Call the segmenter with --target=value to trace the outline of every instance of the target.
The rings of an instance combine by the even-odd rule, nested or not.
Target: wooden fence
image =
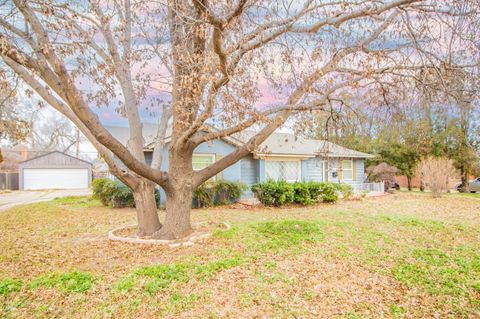
[[[16,172],[0,172],[0,190],[8,189],[11,190],[18,190],[19,188],[19,174]]]

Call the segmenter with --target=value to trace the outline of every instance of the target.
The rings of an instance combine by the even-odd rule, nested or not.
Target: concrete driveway
[[[91,195],[91,189],[69,189],[67,190],[59,190],[17,191],[6,192],[4,193],[0,192],[0,212],[16,206],[39,202],[46,201],[61,197],[78,196],[87,196]]]

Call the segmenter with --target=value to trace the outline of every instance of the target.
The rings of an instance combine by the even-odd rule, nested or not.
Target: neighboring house
[[[352,150],[327,141],[296,138],[293,134],[285,133],[274,133],[255,151],[221,172],[214,178],[242,182],[249,186],[269,179],[280,180],[285,180],[289,182],[302,181],[327,181],[357,185],[362,184],[364,180],[364,159],[373,157],[372,155]],[[192,163],[193,169],[199,170],[204,168],[232,152],[251,137],[251,133],[247,132],[239,135],[201,144],[195,149]],[[146,141],[145,154],[147,165],[151,162],[153,151],[152,147],[158,126],[150,124],[144,124],[144,136]],[[128,140],[129,132],[127,127],[105,126],[106,129],[120,141],[125,144]],[[162,170],[168,170],[168,147],[166,144],[163,155]],[[244,197],[252,196],[250,190],[245,193]]]
[[[24,145],[17,145],[10,148],[6,147],[2,147],[1,150],[3,159],[0,163],[0,172],[18,172],[18,166],[19,162],[23,161],[28,159],[29,151],[28,147]]]
[[[69,155],[56,151],[54,151],[19,163],[19,183],[20,189],[30,190],[45,189],[80,189],[89,187],[92,179],[92,165],[91,163]]]

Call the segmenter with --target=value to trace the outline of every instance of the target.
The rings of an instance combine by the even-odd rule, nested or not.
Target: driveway
[[[78,196],[87,196],[91,195],[91,189],[69,189],[67,190],[49,190],[27,191],[16,191],[1,193],[0,191],[0,212],[5,210],[16,206],[39,202],[46,201],[61,197]]]

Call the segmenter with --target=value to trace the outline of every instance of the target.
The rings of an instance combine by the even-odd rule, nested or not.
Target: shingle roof
[[[275,155],[279,156],[283,155],[288,156],[299,155],[309,157],[313,157],[318,155],[323,156],[336,157],[371,158],[373,155],[349,149],[328,141],[322,140],[305,139],[290,133],[274,133],[261,144],[255,152],[256,155],[261,156]],[[236,138],[245,142],[255,134],[255,132],[247,131],[237,135]]]
[[[325,140],[321,140],[305,139],[290,133],[274,133],[266,139],[254,153],[256,156],[296,156],[312,157],[319,156],[361,158],[371,158],[373,155],[349,149]],[[112,126],[106,125],[105,128],[125,146],[129,137],[129,132],[128,127],[116,126]],[[154,141],[158,130],[158,125],[155,124],[143,123],[143,134],[145,141],[145,147],[149,148]],[[228,138],[227,142],[239,144],[237,142],[244,143],[257,132],[252,131],[245,131]]]
[[[104,128],[108,131],[118,140],[124,145],[126,145],[130,135],[129,128],[125,126],[105,125],[104,124]],[[143,135],[145,142],[145,146],[146,146],[154,142],[158,132],[158,125],[149,123],[143,123]]]

